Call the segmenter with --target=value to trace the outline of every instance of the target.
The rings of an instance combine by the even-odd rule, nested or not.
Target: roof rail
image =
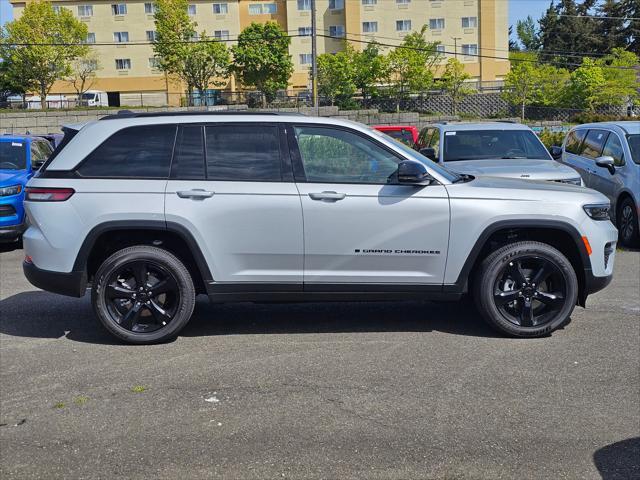
[[[198,116],[203,115],[222,116],[226,115],[233,116],[253,115],[294,116],[305,116],[304,114],[297,112],[288,112],[266,111],[261,110],[255,111],[240,110],[206,111],[180,111],[174,112],[170,111],[154,112],[133,112],[129,110],[122,110],[115,114],[107,115],[98,120],[107,120],[131,118],[163,117],[166,116]]]

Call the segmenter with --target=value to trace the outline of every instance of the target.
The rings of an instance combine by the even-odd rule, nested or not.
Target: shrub
[[[554,131],[544,128],[539,134],[539,138],[548,150],[551,146],[557,146],[561,145],[567,132],[558,131]]]

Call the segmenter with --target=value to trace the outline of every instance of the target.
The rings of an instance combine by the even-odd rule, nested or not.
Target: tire
[[[94,312],[104,327],[112,334],[118,338],[132,344],[149,344],[160,343],[176,337],[180,330],[188,323],[195,305],[195,290],[192,279],[186,267],[178,258],[168,251],[160,248],[140,245],[122,249],[108,257],[99,268],[94,279],[91,298]]]
[[[474,298],[479,311],[487,322],[495,329],[509,336],[518,337],[538,337],[545,336],[569,322],[578,297],[578,284],[576,274],[570,262],[561,252],[547,244],[531,241],[524,241],[507,245],[489,255],[481,264],[474,285]]]
[[[640,243],[640,238],[637,208],[631,198],[625,198],[622,202],[619,208],[617,218],[617,227],[619,231],[619,240],[622,245],[629,247],[637,247]]]

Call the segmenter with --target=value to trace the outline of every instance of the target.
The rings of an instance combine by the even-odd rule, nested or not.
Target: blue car
[[[11,242],[18,242],[26,227],[25,215],[23,207],[24,191],[27,182],[52,153],[51,144],[44,138],[25,135],[0,135],[0,242],[4,243]]]

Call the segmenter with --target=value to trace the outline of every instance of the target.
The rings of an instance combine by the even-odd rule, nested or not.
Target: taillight
[[[36,202],[58,202],[67,200],[76,192],[71,188],[52,188],[30,187],[25,188],[25,200]]]

